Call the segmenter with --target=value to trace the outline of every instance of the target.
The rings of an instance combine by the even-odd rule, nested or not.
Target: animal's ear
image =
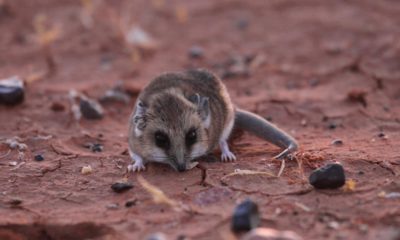
[[[209,98],[207,97],[200,96],[197,92],[196,94],[189,96],[188,99],[197,106],[197,110],[200,117],[203,121],[205,125],[206,128],[208,128],[210,124],[210,113]]]
[[[135,133],[138,137],[139,136],[143,133],[142,132],[146,126],[146,114],[147,108],[142,101],[138,100],[138,101],[135,107],[135,113],[134,111],[133,121],[135,125]]]

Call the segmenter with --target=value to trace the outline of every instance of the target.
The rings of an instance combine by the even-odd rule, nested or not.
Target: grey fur
[[[235,114],[235,127],[248,131],[265,140],[281,148],[285,149],[283,152],[276,156],[276,158],[281,158],[286,156],[287,154],[297,150],[298,145],[295,139],[288,134],[260,116],[250,112],[240,109],[236,109]]]
[[[195,158],[213,151],[219,144],[223,153],[222,160],[234,160],[235,156],[230,152],[226,141],[231,131],[234,120],[237,127],[243,128],[280,147],[287,149],[277,157],[282,157],[297,149],[297,142],[286,133],[260,117],[244,110],[235,110],[228,93],[222,81],[213,74],[205,70],[194,70],[181,73],[169,73],[163,74],[156,78],[147,85],[139,95],[130,121],[129,134],[129,148],[132,158],[136,157],[135,161],[143,161],[143,165],[137,169],[144,169],[145,162],[154,161],[168,164],[177,169],[187,165]],[[170,140],[170,149],[161,149],[155,145],[154,135],[157,130],[166,134]],[[198,139],[193,146],[188,147],[185,141],[185,136],[190,129],[196,129]]]

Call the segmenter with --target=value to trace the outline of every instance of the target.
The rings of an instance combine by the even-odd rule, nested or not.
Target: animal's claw
[[[224,162],[232,162],[236,160],[236,156],[230,151],[225,151],[227,152],[223,152],[221,155],[221,161]]]
[[[146,168],[143,163],[136,161],[138,162],[136,162],[133,164],[128,165],[128,171],[131,172],[137,172],[144,171]]]
[[[293,159],[292,152],[293,154],[293,150],[289,147],[287,148],[273,158],[276,159],[282,159],[286,158],[291,160]]]

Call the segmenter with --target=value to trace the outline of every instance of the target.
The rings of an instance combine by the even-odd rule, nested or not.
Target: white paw
[[[138,161],[133,164],[128,165],[128,172],[137,172],[144,171],[146,169],[143,163],[142,162],[138,162]]]
[[[230,151],[225,151],[227,152],[223,152],[221,155],[221,161],[224,162],[232,162],[236,160],[236,156]]]

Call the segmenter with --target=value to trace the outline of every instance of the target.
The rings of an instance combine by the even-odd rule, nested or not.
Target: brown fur
[[[166,163],[175,160],[158,158],[162,151],[156,147],[154,141],[154,134],[156,130],[161,130],[169,135],[171,139],[171,148],[167,155],[171,158],[183,156],[186,162],[192,160],[190,154],[185,148],[185,133],[192,127],[198,128],[198,142],[195,146],[200,149],[204,149],[204,154],[210,152],[217,146],[223,130],[229,121],[234,118],[234,110],[225,87],[219,79],[214,75],[204,70],[194,70],[182,73],[166,73],[156,78],[147,85],[138,97],[138,101],[142,101],[147,110],[145,116],[145,127],[141,136],[136,138],[134,124],[134,114],[132,114],[129,135],[129,143],[132,150],[136,153],[143,157],[145,161],[158,161]],[[196,105],[187,99],[194,94],[198,94],[209,98],[209,104],[211,119],[209,128],[205,129],[202,125],[202,121],[197,112]]]

